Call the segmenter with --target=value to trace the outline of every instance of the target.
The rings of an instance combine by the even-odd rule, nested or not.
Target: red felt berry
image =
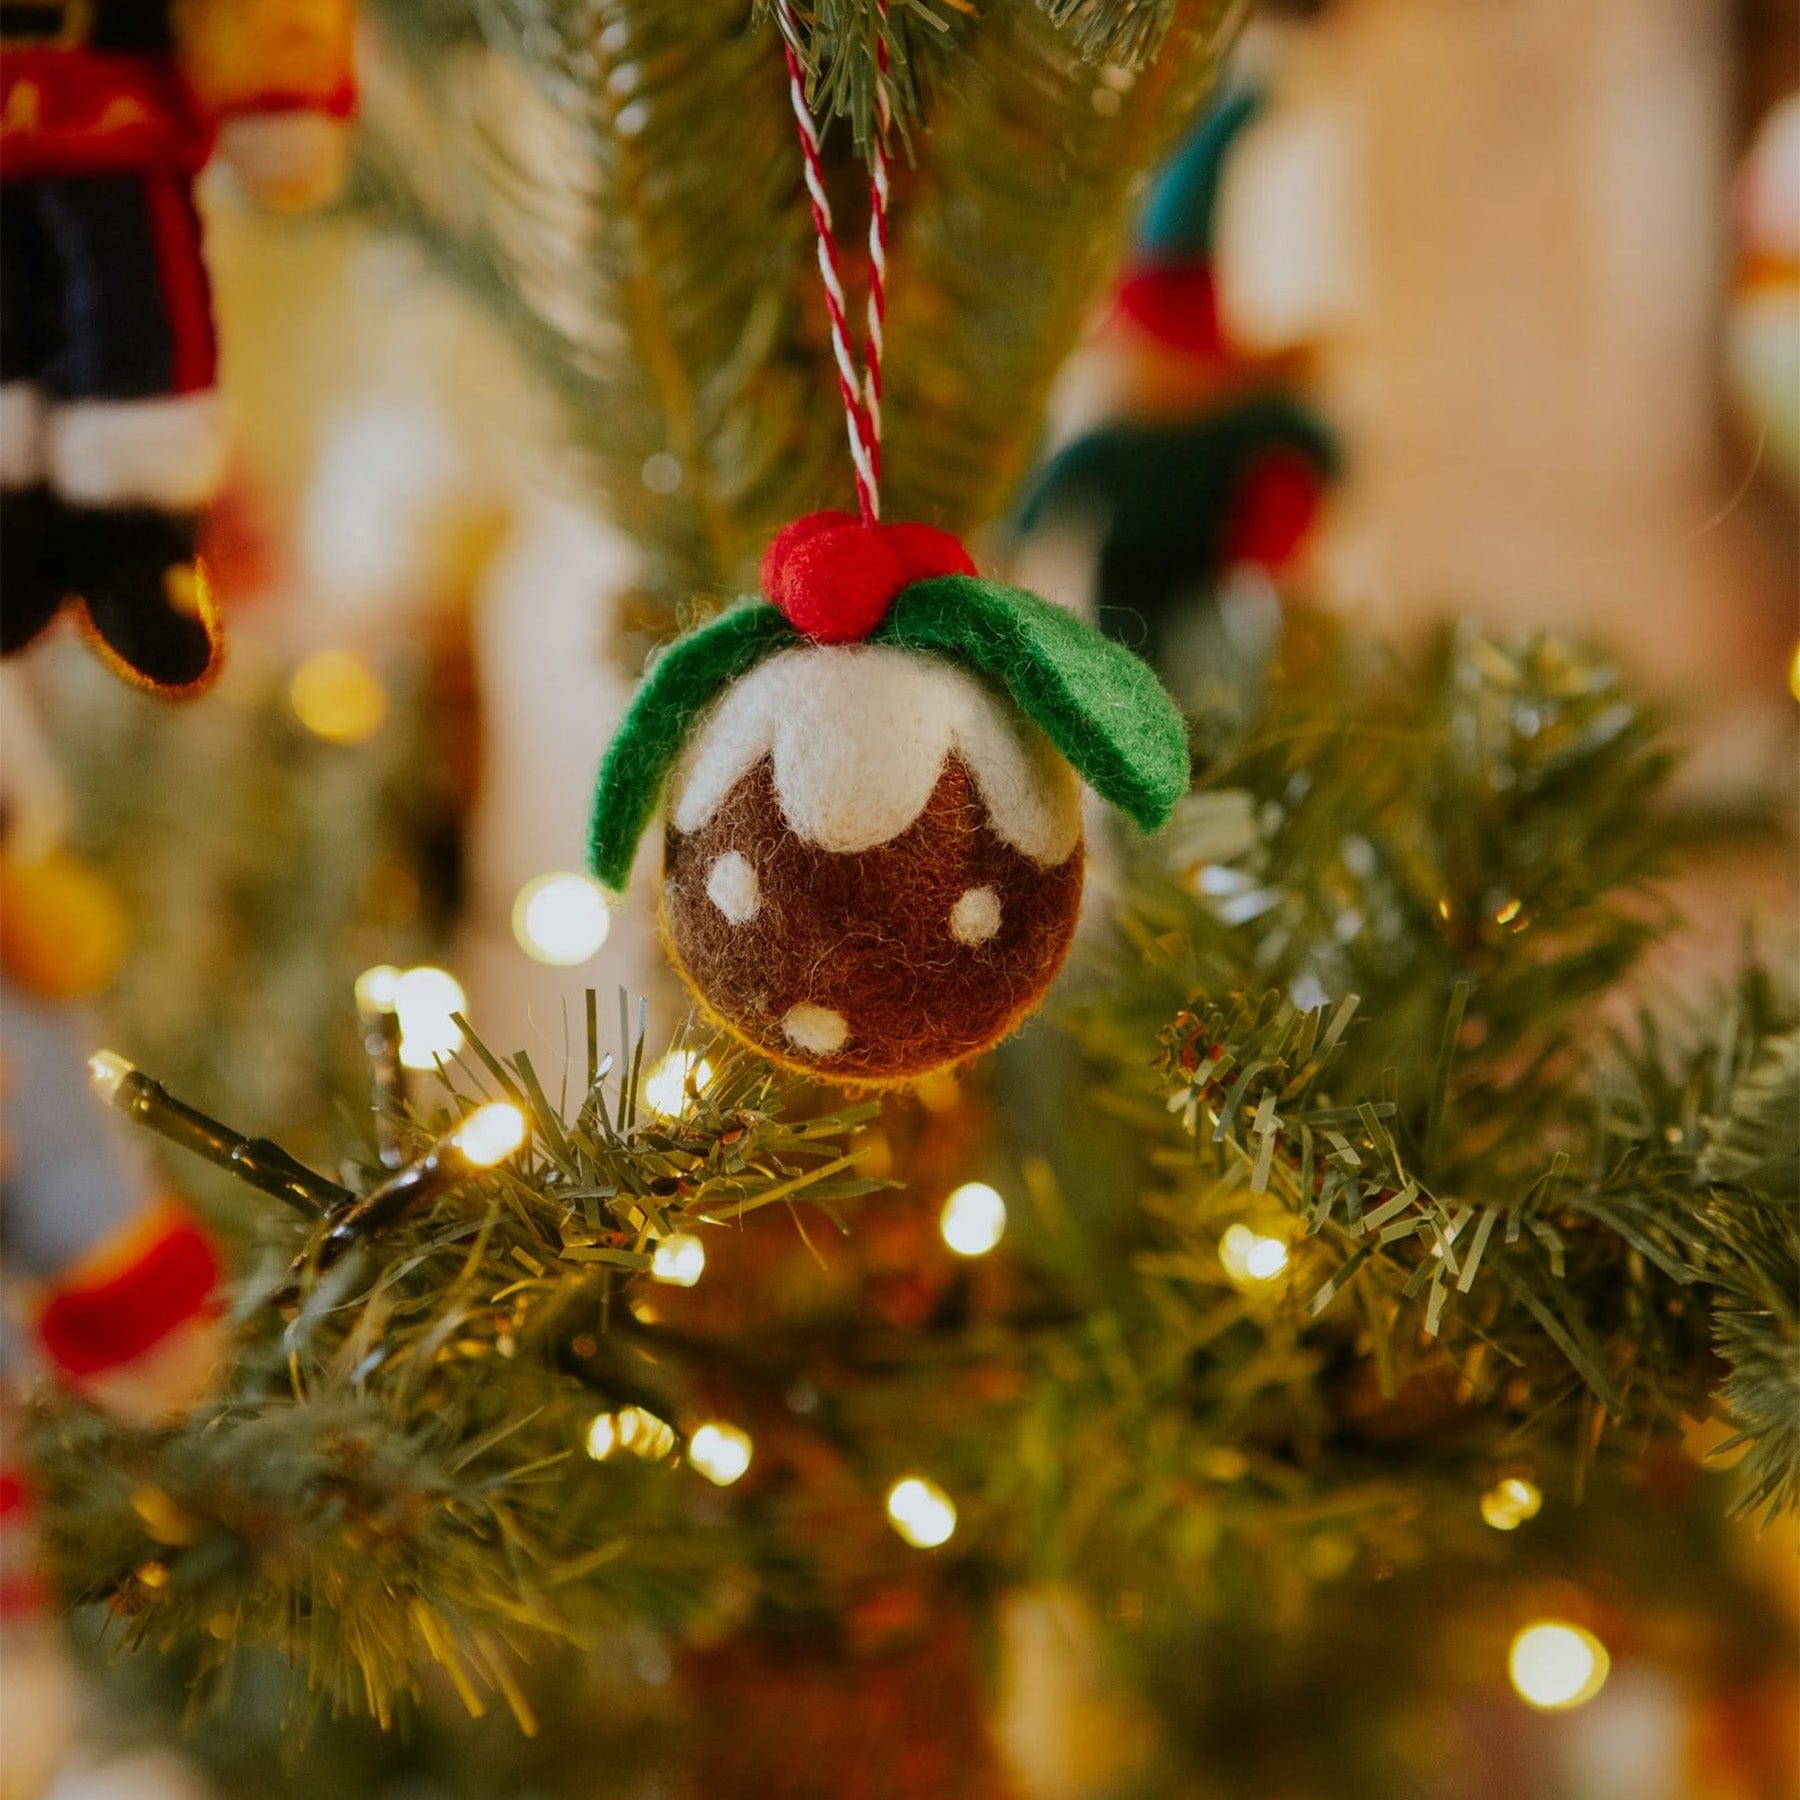
[[[880,624],[897,594],[912,581],[949,573],[974,574],[973,564],[955,537],[925,525],[870,525],[840,511],[805,515],[778,532],[765,553],[761,571],[765,595],[800,633],[819,643],[843,643],[863,640]]]
[[[921,523],[897,523],[883,528],[889,544],[900,560],[908,582],[956,574],[974,576],[977,572],[973,561],[960,541],[951,533]]]

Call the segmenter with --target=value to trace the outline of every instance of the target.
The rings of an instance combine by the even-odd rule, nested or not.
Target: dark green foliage
[[[1738,1482],[1746,1505],[1785,1507],[1797,1497],[1791,1123],[1793,1005],[1754,971],[1707,1022],[1618,1025],[1620,982],[1661,923],[1645,887],[1683,832],[1656,804],[1665,757],[1653,720],[1604,663],[1568,645],[1447,636],[1412,670],[1365,658],[1301,620],[1258,719],[1215,740],[1213,767],[1163,839],[1129,850],[1126,918],[1063,1006],[1064,1038],[1038,1033],[995,1060],[995,1093],[1017,1163],[994,1171],[1013,1212],[1003,1252],[977,1274],[947,1273],[930,1230],[911,1241],[931,1302],[902,1329],[853,1283],[796,1284],[791,1271],[716,1294],[739,1323],[707,1334],[657,1322],[638,1302],[653,1240],[801,1198],[829,1207],[867,1189],[846,1136],[870,1110],[804,1120],[799,1095],[730,1060],[676,1122],[640,1114],[641,1039],[610,1078],[589,1065],[570,1104],[550,1103],[528,1058],[480,1063],[533,1117],[530,1156],[456,1191],[272,1313],[251,1286],[231,1390],[194,1420],[159,1433],[120,1426],[65,1400],[40,1399],[27,1419],[57,1570],[70,1594],[108,1599],[129,1642],[196,1646],[209,1667],[256,1643],[294,1655],[334,1701],[386,1714],[434,1667],[452,1668],[473,1699],[546,1638],[590,1643],[625,1622],[680,1635],[732,1616],[833,1617],[844,1595],[919,1576],[880,1518],[887,1483],[925,1469],[957,1499],[961,1523],[937,1565],[973,1595],[1043,1580],[1074,1586],[1148,1654],[1211,1619],[1355,1606],[1368,1575],[1493,1567],[1499,1552],[1475,1500],[1501,1473],[1527,1470],[1543,1491],[1545,1544],[1567,1541],[1584,1490],[1629,1508],[1688,1419],[1719,1411],[1749,1440]],[[630,1403],[686,1429],[712,1405],[754,1430],[763,1474],[719,1495],[675,1462],[581,1456],[587,1421]],[[1287,1263],[1262,1283],[1232,1272],[1222,1240],[1235,1225],[1281,1242]]]
[[[849,497],[849,466],[778,39],[764,6],[750,25],[742,0],[436,1],[424,16],[407,0],[381,0],[386,53],[368,87],[358,199],[375,214],[413,235],[495,314],[558,399],[606,512],[637,540],[657,636],[696,601],[706,610],[745,586],[767,537],[790,518]],[[894,203],[885,417],[887,512],[962,530],[1000,515],[1033,447],[1047,389],[1116,259],[1141,180],[1201,98],[1244,9],[1212,0],[1121,0],[1072,8],[999,0],[975,10],[937,0],[895,0],[887,23],[906,156]],[[855,124],[826,138],[845,245],[862,237],[867,181],[852,140],[867,133],[878,10],[871,0],[823,0],[799,8],[814,103]]]
[[[1182,0],[1130,9],[1139,19],[1168,21],[1154,57],[1136,72],[1094,66],[1068,31],[1051,25],[1035,6],[999,0],[986,10],[930,110],[930,145],[896,225],[896,249],[887,338],[892,350],[884,413],[889,424],[883,488],[892,516],[922,520],[966,534],[1004,513],[1039,444],[1042,414],[1052,383],[1123,256],[1131,220],[1151,171],[1199,108],[1248,8],[1234,0]],[[1109,9],[1062,8],[1079,22]]]
[[[521,1159],[463,1184],[428,1216],[404,1222],[323,1276],[312,1267],[324,1225],[307,1224],[238,1296],[238,1358],[228,1389],[170,1429],[131,1427],[73,1402],[45,1403],[27,1424],[44,1491],[48,1548],[74,1599],[107,1602],[124,1645],[200,1645],[202,1673],[226,1669],[239,1650],[269,1645],[304,1661],[311,1689],[389,1722],[432,1667],[444,1670],[473,1709],[495,1691],[529,1721],[510,1669],[524,1648],[543,1638],[589,1637],[605,1621],[646,1615],[671,1623],[705,1613],[743,1545],[707,1525],[694,1480],[626,1456],[600,1467],[581,1453],[594,1414],[629,1402],[683,1427],[694,1403],[681,1375],[647,1356],[623,1307],[626,1288],[649,1269],[656,1242],[703,1219],[714,1225],[796,1197],[828,1212],[881,1184],[858,1178],[847,1138],[869,1107],[786,1124],[771,1114],[771,1077],[722,1047],[704,1046],[714,1075],[673,1120],[645,1108],[643,1020],[623,1035],[622,1060],[597,1060],[593,996],[588,997],[588,1078],[576,1094],[552,1104],[526,1055],[503,1064],[476,1045],[454,1118],[483,1098],[509,1097],[528,1112],[533,1137]],[[282,1266],[296,1248],[309,1272],[296,1298],[279,1299]],[[418,1149],[446,1126],[443,1118],[407,1125]]]

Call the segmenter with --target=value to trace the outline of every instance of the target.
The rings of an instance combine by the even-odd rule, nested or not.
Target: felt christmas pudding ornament
[[[1084,865],[1077,774],[1147,829],[1162,824],[1187,786],[1189,765],[1183,722],[1145,665],[1069,614],[1034,596],[981,579],[957,540],[926,525],[880,523],[881,409],[890,119],[885,38],[876,41],[867,325],[860,373],[852,350],[831,212],[788,0],[776,2],[858,497],[858,515],[816,512],[785,527],[763,558],[763,598],[743,604],[670,646],[644,681],[600,767],[590,837],[590,863],[604,886],[621,891],[658,798],[666,799],[662,921],[672,959],[713,1017],[771,1059],[850,1084],[900,1084],[990,1047],[1037,1004],[1067,953],[1079,906]]]
[[[962,546],[943,532],[822,512],[788,526],[764,557],[764,599],[744,603],[667,648],[640,689],[600,768],[590,842],[592,869],[614,891],[624,888],[639,839],[661,797],[666,815],[661,918],[672,959],[712,1016],[769,1058],[852,1085],[901,1083],[989,1048],[1036,1006],[1067,954],[1080,901],[1084,865],[1078,776],[1146,829],[1162,824],[1189,783],[1188,747],[1181,719],[1145,665],[1072,615],[1030,594],[978,578]]]
[[[354,98],[351,0],[8,0],[0,6],[0,432],[0,655],[23,650],[68,606],[94,652],[122,679],[165,694],[198,693],[217,671],[220,621],[197,546],[200,521],[220,485],[227,445],[215,381],[218,353],[194,182],[214,152],[257,201],[284,211],[328,198],[343,171]]]

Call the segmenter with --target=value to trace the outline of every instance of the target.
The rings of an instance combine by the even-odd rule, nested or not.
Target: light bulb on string
[[[525,952],[539,962],[554,966],[575,966],[592,958],[606,942],[610,927],[610,913],[603,890],[591,877],[575,871],[554,871],[537,876],[521,888],[513,904],[512,925],[515,937]]]
[[[698,1426],[691,1434],[687,1449],[688,1461],[708,1480],[720,1487],[732,1485],[746,1473],[752,1460],[753,1449],[751,1437],[738,1427],[721,1421],[709,1421]]]
[[[530,1130],[524,1111],[510,1102],[493,1102],[481,1106],[417,1157],[341,1212],[319,1246],[319,1267],[329,1267],[350,1249],[432,1203],[467,1176],[496,1166],[522,1148]]]
[[[395,1010],[395,990],[401,971],[393,965],[381,964],[365,970],[354,983],[354,995],[359,1012],[366,1014],[389,1012]]]
[[[984,1183],[970,1182],[957,1187],[947,1198],[940,1217],[940,1233],[946,1245],[959,1256],[974,1258],[990,1253],[1000,1242],[1005,1230],[1007,1211],[1003,1198],[994,1188]]]
[[[1536,1516],[1541,1509],[1543,1497],[1540,1489],[1527,1477],[1514,1475],[1501,1478],[1482,1493],[1480,1500],[1480,1512],[1485,1523],[1496,1530],[1510,1531]]]
[[[1228,1277],[1239,1287],[1255,1288],[1276,1280],[1287,1268],[1289,1257],[1288,1247],[1282,1239],[1257,1232],[1249,1225],[1239,1222],[1227,1228],[1219,1243],[1220,1262]]]
[[[699,1236],[688,1233],[675,1233],[658,1242],[652,1256],[651,1274],[653,1279],[663,1284],[689,1288],[697,1284],[703,1274],[706,1262],[705,1244]]]
[[[644,1103],[653,1111],[666,1118],[678,1118],[690,1104],[689,1089],[697,1093],[705,1088],[713,1074],[712,1065],[696,1051],[680,1049],[671,1052],[659,1060],[644,1081],[641,1092]]]
[[[957,1513],[953,1501],[938,1484],[927,1477],[914,1475],[902,1478],[890,1488],[886,1502],[887,1515],[894,1529],[910,1546],[925,1549],[936,1548],[948,1541],[956,1529]]]

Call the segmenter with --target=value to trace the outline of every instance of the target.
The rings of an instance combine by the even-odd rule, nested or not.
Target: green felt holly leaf
[[[1145,663],[1072,613],[1028,592],[976,577],[954,575],[915,582],[902,591],[870,641],[943,656],[1000,684],[1096,792],[1147,831],[1161,827],[1190,785],[1191,765],[1184,719]]]
[[[616,892],[625,888],[638,842],[656,807],[668,769],[679,752],[695,719],[722,689],[772,653],[804,642],[773,606],[757,601],[744,603],[671,643],[651,666],[605,754],[598,776],[590,822],[588,850],[590,868],[604,886]]]
[[[1186,732],[1181,716],[1146,664],[1074,615],[1030,593],[959,574],[916,582],[904,589],[869,641],[942,657],[1002,686],[1095,791],[1148,831],[1160,827],[1189,786],[1190,766]],[[638,842],[656,807],[667,774],[697,717],[723,689],[772,653],[807,643],[772,605],[747,602],[671,644],[651,667],[602,761],[589,831],[589,864],[597,878],[613,892],[624,889]]]

